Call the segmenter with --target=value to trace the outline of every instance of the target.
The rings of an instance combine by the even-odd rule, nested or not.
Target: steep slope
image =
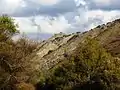
[[[37,61],[37,65],[35,65],[35,68],[38,70],[50,69],[51,68],[65,58],[65,54],[69,52],[69,54],[74,50],[75,50],[76,47],[79,41],[80,34],[76,34],[66,35],[62,33],[60,34],[58,34],[52,37],[46,41],[45,41],[39,45],[38,49],[36,49],[35,54],[36,52],[36,56],[32,58],[33,63],[36,63]]]
[[[47,40],[42,42],[34,52],[33,55],[31,55],[30,63],[33,63],[29,65],[31,65],[32,69],[33,69],[38,72],[42,71],[46,72],[48,69],[52,68],[67,58],[70,54],[74,53],[74,49],[75,51],[77,47],[80,43],[83,43],[86,37],[96,38],[100,43],[104,47],[114,56],[116,56],[120,57],[120,25],[120,19],[118,19],[112,22],[108,22],[107,24],[100,25],[95,28],[85,32],[81,33],[79,32],[67,35],[63,33],[60,33],[55,35]]]
[[[100,31],[96,38],[100,41],[100,43],[114,56],[116,56],[120,57],[119,53],[120,55],[120,19],[118,19],[112,22],[110,22],[105,25],[103,25],[96,28],[98,29],[99,27],[99,30],[94,29],[96,30],[94,32]]]

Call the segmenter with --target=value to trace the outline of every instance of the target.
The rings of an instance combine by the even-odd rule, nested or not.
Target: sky
[[[40,35],[41,33],[41,37],[46,37],[56,33],[62,32],[65,33],[82,32],[88,30],[95,27],[100,24],[106,23],[114,20],[120,18],[120,0],[0,0],[0,14],[7,14],[11,16],[11,17],[15,19],[15,24],[16,22],[19,26],[18,30],[19,29],[21,33],[25,33],[30,35],[30,37],[35,37],[36,35],[35,33],[39,32]]]

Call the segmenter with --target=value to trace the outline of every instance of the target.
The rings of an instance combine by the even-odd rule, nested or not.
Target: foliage
[[[4,41],[11,37],[12,35],[18,32],[17,27],[18,26],[14,23],[14,19],[13,19],[10,17],[6,15],[2,15],[1,17],[0,15],[0,41]]]
[[[39,73],[37,70],[36,72],[29,67],[31,67],[29,59],[30,58],[26,56],[32,55],[30,54],[36,49],[37,45],[37,43],[26,39],[27,38],[22,38],[15,42],[13,42],[11,38],[14,34],[18,32],[17,29],[17,25],[15,25],[14,20],[10,17],[6,15],[2,15],[4,16],[0,16],[0,74],[0,90],[13,90],[15,85],[18,90],[22,88],[26,88],[24,90],[30,89],[28,90],[35,90],[34,89],[33,85],[25,83],[23,82],[25,81],[27,82],[31,80],[31,78],[35,80],[36,77],[27,77],[32,75],[35,76],[32,74],[38,75],[36,74],[41,75],[39,79],[40,79],[40,81],[36,86],[37,90],[98,90],[119,90],[120,88],[120,62],[119,58],[112,57],[98,42],[94,39],[89,39],[91,38],[84,39],[84,42],[80,44],[76,50],[73,55],[70,55],[65,52],[65,60],[57,65],[53,68],[45,72],[48,72],[46,73]]]
[[[10,84],[14,84],[18,82],[23,80],[23,81],[28,79],[25,78],[25,74],[24,73],[28,70],[26,70],[29,65],[29,60],[25,58],[27,56],[31,54],[35,48],[36,48],[37,44],[31,42],[22,38],[23,39],[21,39],[14,43],[15,42],[9,42],[11,43],[5,42],[1,42],[0,45],[1,49],[0,47],[0,71],[2,74],[0,76],[1,80],[0,78],[0,85],[1,87],[5,87]],[[10,80],[11,79],[13,80]]]
[[[15,23],[14,25],[14,20],[8,16],[4,15],[0,17],[0,74],[1,72],[0,77],[0,90],[2,89],[3,90],[13,90],[13,85],[20,82],[20,81],[24,81],[27,80],[25,73],[26,73],[26,68],[28,65],[28,61],[29,63],[28,59],[24,58],[29,55],[30,55],[37,46],[37,43],[34,42],[26,39],[24,38],[22,38],[15,42],[11,40],[12,35],[14,35],[17,31]]]
[[[85,43],[81,44],[80,45],[77,50],[74,54],[70,56],[69,60],[65,60],[65,62],[52,70],[53,71],[50,71],[49,75],[44,78],[46,78],[45,82],[41,82],[36,86],[38,87],[42,90],[98,90],[114,90],[118,89],[118,84],[120,76],[120,69],[119,71],[120,66],[115,64],[120,62],[118,61],[117,61],[108,53],[107,53],[105,49],[101,47],[97,41],[93,39],[86,39]],[[41,83],[46,83],[44,84]]]

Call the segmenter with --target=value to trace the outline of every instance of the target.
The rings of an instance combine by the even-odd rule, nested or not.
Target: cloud
[[[25,18],[16,18],[16,21],[20,23],[19,24],[21,32],[32,33],[38,33],[36,32],[43,33],[47,33],[52,34],[62,32],[68,33],[77,32],[82,32],[86,30],[90,30],[92,28],[96,27],[98,25],[109,22],[110,21],[114,20],[118,18],[120,18],[120,11],[114,10],[115,11],[110,11],[94,10],[90,10],[92,11],[87,10],[83,12],[82,11],[84,10],[78,10],[78,13],[77,11],[75,15],[75,12],[64,15],[61,15],[57,17],[53,17],[49,16],[47,17],[41,16],[37,16],[33,19],[35,19],[35,23],[31,22],[31,18],[33,17]],[[82,12],[82,14],[78,14],[81,12]],[[36,24],[38,25],[35,25]]]
[[[24,1],[22,0],[1,0],[0,3],[0,13],[5,14],[12,14],[16,12],[18,8],[24,7],[25,5]]]
[[[120,5],[119,0],[91,0],[87,1],[87,0],[86,1],[90,9],[96,9],[109,10],[116,10],[120,9]]]
[[[63,14],[76,11],[79,8],[86,7],[91,10],[95,10],[99,9],[106,10],[116,10],[120,9],[120,5],[119,0],[1,0],[0,3],[0,13],[6,13],[12,16],[17,17],[24,17],[33,16],[34,14],[39,15],[60,16],[58,15]]]
[[[83,6],[87,4],[84,0],[74,0],[76,4],[76,6],[78,6],[83,5]]]
[[[21,32],[33,33],[31,32],[35,33],[33,32],[49,33],[53,33],[51,34],[55,33],[64,32],[67,30],[68,27],[69,29],[70,25],[67,20],[66,20],[64,16],[55,17],[53,18],[40,16],[36,16],[38,17],[35,17],[35,22],[34,24],[31,20],[32,17],[26,18],[15,18],[16,23],[18,23],[20,31]]]
[[[0,3],[0,13],[6,13],[10,15],[14,18],[15,18],[15,22],[19,24],[19,28],[21,33],[25,32],[26,33],[35,33],[40,32],[38,33],[52,34],[62,32],[69,33],[88,30],[100,24],[106,23],[106,22],[114,20],[118,18],[120,18],[120,7],[119,0],[1,0]]]
[[[70,26],[70,24],[68,24],[68,22],[65,18],[64,16],[60,16],[58,17],[54,17],[53,20],[49,20],[51,19],[49,17],[45,17],[47,18],[41,20],[37,19],[36,18],[36,23],[37,21],[40,26],[41,24],[41,31],[47,33],[53,33],[66,32],[67,28],[71,27]]]
[[[43,15],[56,16],[60,14],[63,14],[67,12],[73,12],[77,8],[75,3],[74,0],[11,0],[13,1],[9,0],[1,0],[0,3],[0,13],[5,13],[12,16],[17,17],[24,17],[33,16],[34,14],[39,15]]]
[[[57,2],[53,4],[49,3],[49,1],[45,4],[40,3],[43,1],[44,0],[40,0],[38,1],[42,1],[38,3],[36,2],[39,0],[34,0],[36,1],[32,0],[27,0],[23,2],[27,3],[26,4],[26,6],[18,9],[15,13],[12,14],[12,16],[16,17],[20,17],[20,16],[24,17],[33,16],[34,14],[37,15],[45,15],[49,16],[47,15],[52,16],[59,16],[59,14],[64,14],[68,12],[72,12],[76,10],[77,8],[75,3],[74,0],[57,0],[55,1]],[[48,3],[51,5],[46,4]],[[52,0],[54,1],[56,0],[54,0]],[[45,0],[46,1],[48,0]]]
[[[14,18],[16,23],[19,25],[19,29],[21,33],[26,32],[37,32],[37,28],[34,26],[32,24],[28,16],[28,18],[21,17],[23,18],[19,17],[21,18],[16,17],[18,18]]]
[[[71,23],[72,27],[69,27],[72,29],[69,29],[69,32],[73,32],[74,29],[74,32],[80,31],[81,33],[81,31],[90,30],[92,28],[94,28],[98,25],[100,25],[114,20],[120,18],[120,11],[116,10],[110,11],[94,10],[89,11],[89,10],[85,12],[84,13],[84,14],[80,16],[75,16],[74,21],[75,22]]]
[[[59,16],[61,14],[65,14],[67,13],[76,11],[79,8],[88,8],[90,10],[95,10],[99,9],[104,10],[116,10],[120,9],[120,5],[119,2],[118,4],[119,0],[11,0],[13,1],[9,0],[2,0],[0,1],[1,9],[0,7],[0,12],[3,12],[15,17],[27,17],[32,16],[36,14],[37,15],[56,16]]]
[[[59,2],[59,0],[28,0],[31,1],[35,3],[36,3],[47,6],[48,5],[53,5]]]

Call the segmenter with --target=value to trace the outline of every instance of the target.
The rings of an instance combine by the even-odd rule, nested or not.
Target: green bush
[[[10,17],[6,15],[2,15],[1,17],[0,15],[0,41],[6,41],[6,40],[11,38],[15,33],[18,33],[17,26],[14,22],[14,21],[15,20]]]

